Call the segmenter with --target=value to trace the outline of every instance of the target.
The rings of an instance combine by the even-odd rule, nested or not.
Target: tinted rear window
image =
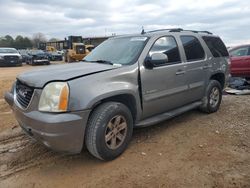
[[[216,37],[202,36],[204,37],[202,37],[205,42],[210,50],[213,56],[216,57],[228,57],[229,55],[225,45],[224,44],[220,38]]]
[[[187,60],[188,61],[193,61],[197,60],[204,59],[205,55],[204,50],[199,41],[196,37],[192,36],[182,36],[180,37],[184,48]]]

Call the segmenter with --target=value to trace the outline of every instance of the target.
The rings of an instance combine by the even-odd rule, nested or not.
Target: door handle
[[[186,73],[186,71],[182,70],[178,70],[176,73],[176,75],[182,75]]]

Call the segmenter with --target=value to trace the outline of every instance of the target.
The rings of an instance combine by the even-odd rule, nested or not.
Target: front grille
[[[84,54],[85,52],[86,51],[84,46],[77,46],[76,49],[76,54]]]
[[[7,62],[12,62],[10,63],[17,62],[18,62],[19,57],[17,56],[4,56],[4,60]]]
[[[33,94],[34,90],[34,89],[24,84],[19,81],[17,81],[16,84],[16,99],[20,105],[24,108],[27,108],[29,104]]]

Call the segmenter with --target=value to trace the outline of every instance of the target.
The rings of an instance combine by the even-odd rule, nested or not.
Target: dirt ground
[[[239,96],[225,95],[220,110],[216,113],[207,115],[195,110],[184,114],[171,120],[151,127],[135,130],[132,141],[125,153],[114,161],[108,162],[103,162],[94,158],[84,149],[82,153],[78,155],[67,155],[53,152],[40,145],[25,135],[20,129],[10,109],[3,99],[4,92],[10,89],[12,83],[15,79],[16,75],[24,71],[39,68],[26,65],[22,67],[0,68],[0,188],[15,187],[107,187],[172,187],[176,188],[181,187],[209,187],[220,188],[241,187],[250,188],[250,96]]]

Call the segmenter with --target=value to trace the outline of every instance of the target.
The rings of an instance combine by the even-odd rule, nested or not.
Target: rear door
[[[204,95],[205,86],[205,82],[207,78],[207,72],[209,66],[206,62],[204,49],[203,48],[199,40],[195,36],[189,35],[181,35],[180,38],[182,45],[183,46],[186,58],[185,60],[186,72],[186,77],[188,84],[189,90],[188,95],[184,96],[189,102],[193,102],[201,99]]]
[[[185,104],[188,102],[185,96],[188,89],[186,80],[185,67],[181,59],[179,49],[176,40],[173,36],[164,36],[155,40],[154,44],[148,52],[147,57],[151,56],[154,53],[165,53],[168,57],[168,62],[159,66],[149,69],[144,66],[143,65],[140,70],[141,76],[142,101],[143,105],[143,118],[144,118],[170,110],[176,108]]]
[[[250,53],[249,46],[243,46],[245,47],[240,47],[236,49],[234,49],[230,51],[231,59],[231,65],[230,70],[231,68],[231,74],[234,76],[245,76],[250,75]]]

